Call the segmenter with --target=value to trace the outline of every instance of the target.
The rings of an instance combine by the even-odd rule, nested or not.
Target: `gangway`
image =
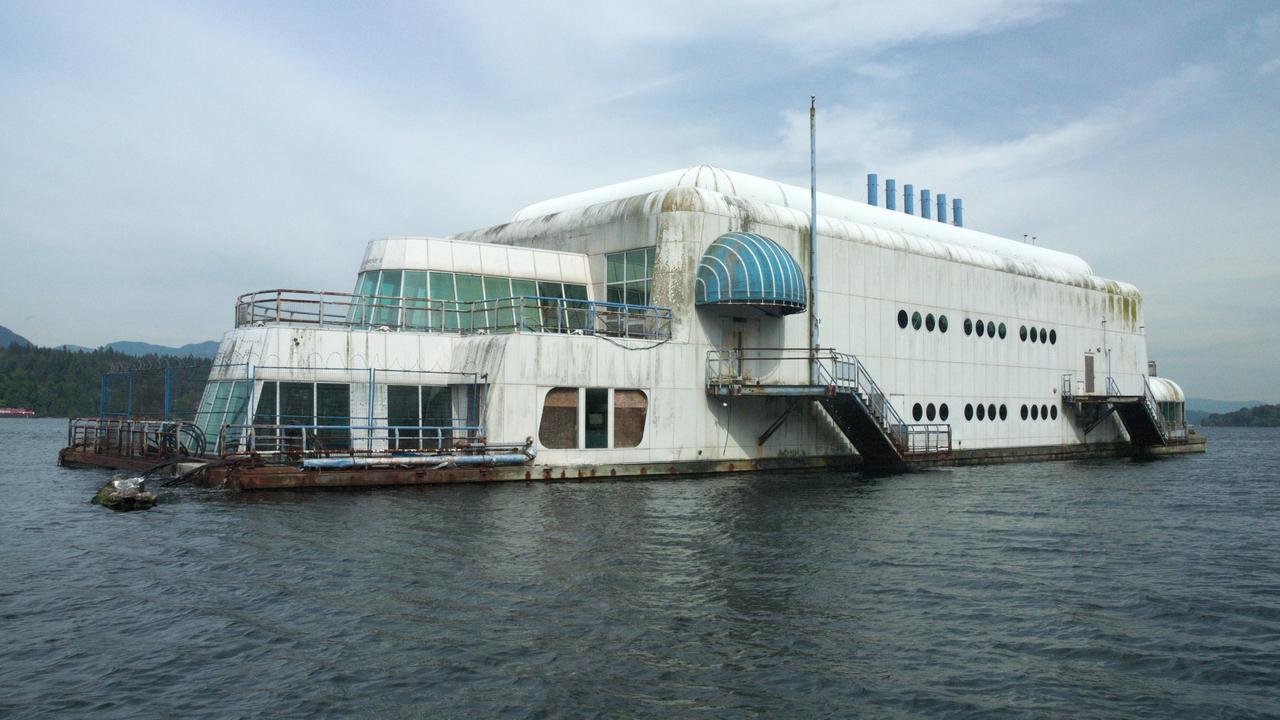
[[[949,456],[951,451],[951,432],[949,423],[906,423],[856,356],[827,348],[745,348],[708,351],[706,377],[707,393],[714,396],[761,396],[811,399],[821,406],[862,458],[864,472],[899,472],[925,462],[935,462]]]

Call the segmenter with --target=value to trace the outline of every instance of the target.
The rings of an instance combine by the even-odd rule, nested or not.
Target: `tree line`
[[[169,366],[169,405],[173,413],[182,416],[193,415],[212,365],[210,359],[193,357],[130,356],[108,348],[86,351],[13,345],[0,349],[0,407],[26,407],[43,417],[97,416],[99,409],[99,400],[105,395],[108,413],[132,411],[133,416],[162,416],[164,407],[165,367]],[[104,394],[101,378],[104,373],[111,373]]]

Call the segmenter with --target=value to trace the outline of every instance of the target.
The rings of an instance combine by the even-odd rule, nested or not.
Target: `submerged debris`
[[[158,502],[155,495],[145,490],[143,478],[139,477],[113,479],[103,486],[95,495],[92,502],[117,511],[143,510],[151,508]]]

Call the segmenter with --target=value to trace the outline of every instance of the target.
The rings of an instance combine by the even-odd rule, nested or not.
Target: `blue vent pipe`
[[[896,210],[896,180],[892,179],[887,179],[885,183],[885,207],[889,210]]]
[[[958,227],[963,227],[963,213],[962,200],[959,198],[954,198],[952,205],[953,224]]]
[[[867,177],[867,201],[869,205],[878,206],[878,175],[874,173],[870,173]]]
[[[925,219],[931,219],[931,194],[929,189],[922,189],[920,193],[921,217]]]
[[[904,205],[904,212],[907,214],[914,215],[915,209],[915,203],[914,188],[912,184],[905,184],[903,193]]]
[[[940,193],[936,196],[937,210],[937,221],[941,223],[947,223],[947,211],[946,194]]]

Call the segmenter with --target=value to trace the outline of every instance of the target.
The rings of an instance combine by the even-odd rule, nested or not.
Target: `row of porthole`
[[[899,327],[904,329],[910,324],[914,329],[919,330],[923,327],[928,331],[932,332],[936,327],[940,333],[946,333],[949,326],[947,316],[939,315],[936,319],[932,313],[922,316],[920,312],[916,311],[909,318],[907,310],[903,309],[898,312],[897,320]]]
[[[912,409],[912,415],[915,421],[921,421],[923,417],[930,421],[934,421],[935,417],[945,422],[949,416],[949,406],[945,403],[935,406],[932,402],[924,406],[920,403],[915,403]]]
[[[1056,406],[1038,405],[1040,406],[1023,404],[1021,408],[1020,415],[1023,420],[1027,420],[1029,416],[1033,420],[1047,420],[1051,419],[1056,420],[1058,416],[1058,410]]]
[[[1041,343],[1056,344],[1057,337],[1056,330],[1049,330],[1046,334],[1046,329],[1042,327],[1038,329],[1033,326],[1028,330],[1027,326],[1022,326],[1019,333],[1021,340],[1025,342],[1029,339],[1031,343],[1039,342]]]
[[[1000,339],[1004,339],[1007,333],[1006,326],[1002,321],[998,326],[992,321],[987,321],[977,320],[976,322],[970,319],[966,319],[964,323],[964,330],[966,335],[970,335],[975,332],[980,337],[987,336],[993,339],[998,335]]]

